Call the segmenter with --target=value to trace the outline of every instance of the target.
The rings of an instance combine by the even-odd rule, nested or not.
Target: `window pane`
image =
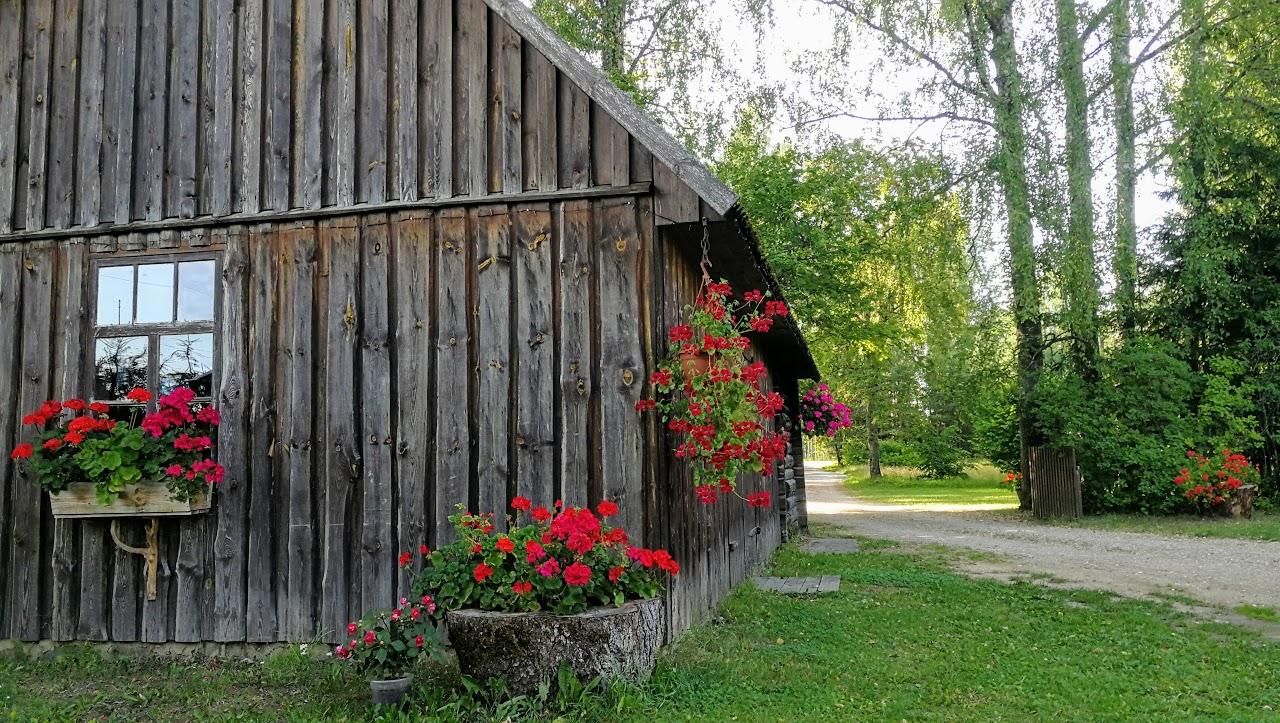
[[[141,265],[137,267],[138,280],[136,323],[173,322],[174,278],[174,263]]]
[[[98,338],[96,345],[94,398],[103,401],[113,401],[122,399],[127,392],[136,387],[145,387],[147,380],[148,342],[147,337]]]
[[[178,321],[189,321],[212,320],[214,316],[214,261],[204,261],[184,262],[179,264],[178,315]]]
[[[101,325],[118,325],[131,324],[133,319],[133,266],[113,266],[111,267],[100,267],[98,272],[97,309],[96,324]]]
[[[195,392],[197,397],[212,397],[213,334],[191,334],[193,335],[160,336],[159,357],[159,384],[161,393],[167,393],[180,386],[187,386]]]

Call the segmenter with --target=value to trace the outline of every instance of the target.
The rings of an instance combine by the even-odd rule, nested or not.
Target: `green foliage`
[[[941,479],[963,475],[966,458],[964,454],[958,447],[958,429],[952,425],[939,428],[928,425],[917,436],[914,445],[919,453],[922,476],[931,479]]]
[[[347,626],[348,642],[336,648],[335,655],[349,664],[361,674],[373,680],[387,680],[399,678],[411,673],[420,656],[439,656],[439,647],[434,628],[433,617],[436,607],[427,600],[411,603],[406,600],[393,610],[376,611]]]

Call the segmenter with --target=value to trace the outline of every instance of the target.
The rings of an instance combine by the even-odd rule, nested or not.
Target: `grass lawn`
[[[973,580],[948,572],[941,552],[907,552],[873,541],[862,554],[813,556],[788,548],[781,551],[771,572],[781,575],[839,574],[844,578],[840,594],[791,599],[743,585],[724,603],[714,623],[694,629],[665,652],[652,682],[642,690],[608,690],[600,697],[563,701],[549,717],[558,720],[661,721],[870,720],[1260,720],[1280,712],[1280,646],[1236,627],[1191,619],[1160,603],[1112,600],[1111,595]],[[262,663],[228,662],[105,661],[84,650],[47,662],[0,661],[0,702],[13,719],[281,720],[528,720],[528,710],[517,701],[501,710],[472,694],[456,694],[449,673],[430,674],[411,710],[374,715],[364,704],[365,684],[335,671],[333,665],[288,653]]]
[[[903,467],[882,467],[883,476],[874,480],[870,479],[865,465],[844,467],[841,471],[846,475],[846,488],[856,496],[865,500],[922,509],[985,510],[1016,509],[1018,503],[1016,492],[999,487],[999,481],[1003,476],[996,468],[988,464],[979,464],[969,468],[965,476],[939,479],[920,479],[919,470]]]
[[[1122,515],[1114,514],[1091,516],[1069,523],[1060,523],[1100,529],[1142,532],[1203,537],[1280,541],[1280,512],[1255,512],[1251,520],[1211,519],[1207,520],[1194,516],[1155,517],[1136,515]]]

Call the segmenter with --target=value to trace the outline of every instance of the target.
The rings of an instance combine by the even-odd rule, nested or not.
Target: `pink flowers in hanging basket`
[[[851,410],[844,404],[835,400],[827,384],[821,383],[810,387],[801,397],[800,414],[802,430],[808,436],[825,436],[833,438],[842,430],[852,426]]]

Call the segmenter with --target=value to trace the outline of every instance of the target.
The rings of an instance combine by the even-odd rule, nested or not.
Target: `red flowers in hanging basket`
[[[698,294],[695,305],[685,308],[686,322],[669,330],[669,354],[649,379],[654,394],[636,404],[637,412],[659,412],[668,430],[677,436],[674,455],[688,463],[692,471],[696,498],[708,505],[727,493],[737,495],[736,480],[743,474],[766,474],[786,455],[788,434],[771,430],[773,418],[786,407],[782,396],[764,387],[768,371],[762,362],[747,360],[751,342],[747,334],[768,332],[775,320],[790,313],[782,301],[767,300],[767,294],[753,289],[735,301],[732,288],[725,282],[708,282]],[[741,498],[754,507],[766,507],[771,503],[768,493],[760,492]]]

